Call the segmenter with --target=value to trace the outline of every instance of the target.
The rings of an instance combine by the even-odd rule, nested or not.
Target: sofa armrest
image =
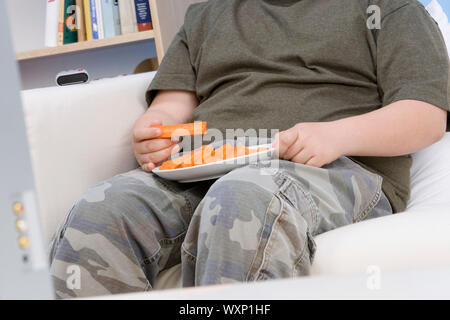
[[[27,130],[39,204],[43,221],[45,239],[49,240],[61,220],[88,187],[112,176],[137,167],[131,146],[131,130],[138,117],[146,110],[145,91],[154,76],[155,72],[100,80],[87,84],[64,87],[56,87],[23,91],[22,96]]]

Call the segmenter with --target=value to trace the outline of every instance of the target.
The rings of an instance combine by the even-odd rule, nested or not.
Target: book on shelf
[[[91,12],[90,5],[90,0],[83,0],[83,6],[84,18],[86,33],[86,37],[88,41],[91,40],[93,40],[93,35],[92,24],[91,15],[90,10]]]
[[[96,6],[96,11],[98,27],[98,39],[104,39],[104,28],[103,19],[102,4],[102,0],[95,0]]]
[[[113,8],[113,16],[115,32],[116,35],[120,35],[122,34],[121,29],[120,17],[119,4],[119,0],[113,0],[114,3]]]
[[[120,16],[121,28],[122,34],[125,34],[137,32],[137,24],[136,13],[134,5],[134,0],[119,0],[119,6]]]
[[[59,0],[58,6],[59,4],[58,17],[58,40],[57,42],[58,46],[65,44],[64,43],[64,4],[65,0]]]
[[[148,0],[46,0],[45,46],[50,47],[89,40],[94,40],[118,36],[119,35],[152,30],[153,28],[150,6]]]
[[[103,20],[104,37],[106,38],[120,35],[120,20],[115,19],[114,15],[118,13],[115,13],[115,7],[117,7],[114,0],[101,0],[101,4]],[[117,22],[119,22],[119,26],[116,25]]]
[[[91,20],[92,32],[93,40],[95,40],[99,39],[99,28],[98,21],[96,4],[96,0],[90,0],[90,10]]]
[[[84,18],[84,7],[83,0],[76,0],[76,22],[78,37],[78,42],[85,41],[86,41],[86,28]]]
[[[134,0],[137,22],[137,27],[139,32],[145,31],[153,29],[152,20],[150,12],[149,0]]]
[[[74,43],[78,41],[78,36],[76,20],[76,0],[64,0],[64,23],[63,40],[63,44],[67,44]]]
[[[56,47],[58,44],[58,36],[59,2],[60,0],[47,0],[46,14],[45,37],[45,47]]]

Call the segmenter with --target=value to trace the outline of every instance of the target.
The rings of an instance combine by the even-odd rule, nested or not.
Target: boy
[[[54,239],[52,250],[52,271],[58,297],[73,297],[150,290],[158,273],[181,262],[183,286],[189,286],[301,276],[308,274],[315,251],[314,236],[344,225],[403,211],[409,196],[410,154],[438,141],[445,133],[448,102],[449,59],[438,27],[417,0],[211,0],[189,7],[183,27],[175,38],[147,92],[150,108],[136,123],[133,134],[133,147],[141,169],[117,176],[90,189],[74,207]],[[233,171],[217,180],[184,184],[162,179],[150,173],[155,166],[180,149],[176,142],[157,138],[161,132],[153,126],[190,122],[195,120],[207,121],[209,127],[226,134],[227,129],[242,129],[248,132],[277,129],[274,144],[281,161],[272,175],[261,174],[262,165],[249,165]],[[67,267],[75,264],[81,268],[82,285],[80,289],[68,289],[65,282]],[[379,26],[368,23],[368,7],[380,16]]]

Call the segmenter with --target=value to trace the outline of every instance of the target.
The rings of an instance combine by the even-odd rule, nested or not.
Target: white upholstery
[[[390,270],[442,266],[450,266],[450,218],[449,205],[445,206],[435,206],[416,211],[410,211],[386,217],[369,220],[356,224],[336,229],[316,237],[317,249],[316,255],[312,270],[312,275],[327,274],[346,274],[367,273],[369,266],[376,266],[382,270]]]
[[[447,16],[439,2],[436,0],[432,0],[426,7],[426,8],[430,14],[438,24],[441,30],[442,34],[447,46],[447,49],[450,56],[450,24]]]
[[[441,141],[417,153],[413,154],[413,164],[411,170],[411,197],[407,207],[408,211],[419,209],[422,207],[428,207],[436,205],[448,205],[450,208],[450,133],[447,133]]]
[[[131,130],[136,120],[146,109],[145,90],[155,73],[148,73],[139,75],[125,76],[97,81],[87,84],[39,89],[24,91],[22,95],[33,166],[41,210],[45,222],[43,226],[45,238],[49,239],[60,221],[87,188],[118,173],[124,172],[137,167],[131,148]]]
[[[130,144],[131,129],[136,119],[146,108],[144,93],[154,74],[143,74],[96,81],[90,84],[58,88],[47,88],[23,92],[24,108],[39,201],[47,240],[74,203],[88,187],[109,177],[136,167]],[[450,197],[449,193],[450,173],[450,134],[442,141],[414,155],[412,198],[405,213],[364,222],[338,229],[316,237],[318,248],[312,271],[316,275],[366,272],[368,265],[375,265],[383,269],[450,265]],[[165,272],[165,277],[159,277],[156,288],[165,288],[179,285],[180,270],[177,266]]]

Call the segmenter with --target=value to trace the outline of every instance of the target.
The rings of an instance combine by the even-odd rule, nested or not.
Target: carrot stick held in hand
[[[152,128],[159,128],[161,131],[161,135],[157,138],[163,138],[170,139],[174,137],[197,135],[205,134],[207,129],[207,122],[193,122],[195,123],[181,124],[177,125],[155,126]]]

